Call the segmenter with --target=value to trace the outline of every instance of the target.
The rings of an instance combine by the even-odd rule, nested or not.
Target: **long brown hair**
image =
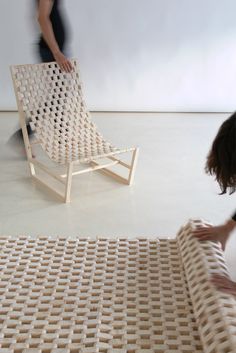
[[[223,122],[214,140],[210,151],[208,156],[205,169],[208,174],[214,175],[221,189],[221,194],[225,194],[228,191],[230,195],[236,191],[236,112],[227,119],[227,120]]]

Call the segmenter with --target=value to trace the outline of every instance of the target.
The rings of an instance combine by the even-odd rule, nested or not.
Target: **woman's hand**
[[[212,226],[208,225],[204,227],[200,227],[196,229],[193,233],[193,237],[194,236],[200,241],[208,241],[206,240],[215,241],[219,241],[221,244],[223,252],[225,249],[226,243],[230,235],[230,234],[236,225],[236,221],[230,220],[229,221],[222,225],[216,226]]]
[[[218,289],[221,291],[226,292],[224,293],[236,295],[236,283],[231,280],[228,278],[221,275],[213,275],[211,279],[211,283]]]
[[[68,73],[72,71],[73,69],[72,63],[71,63],[69,59],[67,59],[63,53],[59,51],[60,52],[55,53],[54,56],[54,57],[56,61],[60,67],[62,71],[64,71]]]

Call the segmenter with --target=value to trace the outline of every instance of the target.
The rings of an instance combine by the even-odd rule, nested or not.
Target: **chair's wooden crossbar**
[[[112,156],[108,157],[108,159],[115,161],[116,161],[121,165],[128,169],[131,169],[131,165],[128,165],[128,164],[124,162],[119,159],[116,158]]]
[[[102,165],[100,165],[96,166],[87,168],[82,170],[76,171],[71,174],[74,175],[72,176],[81,174],[85,173],[90,172],[101,169],[107,167],[113,166],[119,163],[117,162],[111,162],[113,163],[109,163]],[[66,178],[67,176],[67,174],[62,174],[60,175],[62,178]]]
[[[34,159],[30,159],[29,162],[30,162],[34,165],[36,166],[45,172],[58,181],[63,184],[65,184],[65,180],[58,174],[55,173],[43,164],[40,162]],[[66,175],[67,177],[67,174]]]
[[[33,180],[40,185],[44,187],[49,191],[55,195],[61,200],[64,202],[65,200],[65,195],[64,193],[60,193],[59,191],[54,188],[53,188],[47,183],[37,176],[36,175],[32,175]]]
[[[129,170],[129,173],[128,178],[125,178],[117,173],[115,173],[115,172],[103,167],[99,171],[98,169],[99,172],[107,175],[117,180],[118,181],[123,183],[127,185],[131,185],[133,181],[135,170],[137,162],[138,154],[139,151],[137,147],[130,152],[134,152],[132,154],[132,160],[130,165],[112,156],[106,158],[113,160],[115,162],[116,162]],[[99,166],[99,163],[96,161],[94,160],[89,163],[93,166]]]
[[[120,182],[128,185],[128,181],[127,179],[112,171],[106,168],[99,168],[98,171],[103,174],[105,174],[109,176],[114,178],[115,179]],[[99,166],[99,162],[98,164],[96,161],[92,161],[89,163],[93,166]]]

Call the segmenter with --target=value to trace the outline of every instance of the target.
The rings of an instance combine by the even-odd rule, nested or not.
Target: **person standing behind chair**
[[[41,35],[38,44],[38,49],[41,60],[44,62],[56,61],[62,70],[66,72],[70,72],[73,68],[71,62],[66,56],[66,47],[68,39],[68,32],[66,26],[65,20],[62,13],[61,6],[61,2],[64,0],[36,0],[37,10],[37,17],[38,21],[41,31]]]
[[[61,4],[63,0],[35,0],[36,9],[38,22],[41,30],[41,34],[37,44],[37,52],[42,62],[49,62],[56,61],[60,67],[62,71],[69,72],[73,70],[72,64],[66,55],[66,50],[68,39],[68,33],[65,21],[62,12],[61,8]],[[16,149],[23,149],[23,139],[22,130],[18,129],[8,140],[8,145]],[[30,119],[26,125],[28,133],[30,139],[32,139],[33,134],[32,130],[30,126]]]

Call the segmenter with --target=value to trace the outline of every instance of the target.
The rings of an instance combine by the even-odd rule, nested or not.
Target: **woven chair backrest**
[[[19,110],[23,112],[25,118],[30,120],[31,127],[42,146],[52,159],[60,163],[60,156],[66,153],[57,153],[58,150],[69,149],[73,150],[78,141],[78,137],[82,142],[88,136],[91,144],[99,140],[102,140],[102,136],[97,131],[95,124],[91,121],[89,112],[86,107],[83,97],[78,66],[78,62],[72,59],[73,71],[69,73],[62,72],[56,62],[36,64],[11,66],[11,69]],[[62,157],[62,164],[67,159]],[[78,150],[75,154],[79,155]]]

